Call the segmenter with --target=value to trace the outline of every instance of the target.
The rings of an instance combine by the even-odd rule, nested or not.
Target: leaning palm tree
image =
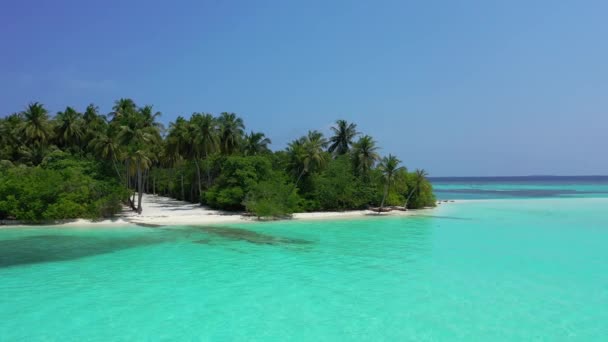
[[[379,163],[378,168],[382,173],[384,177],[385,186],[384,187],[384,193],[382,201],[380,207],[379,212],[381,212],[383,208],[390,189],[390,185],[394,182],[394,176],[397,171],[403,168],[398,165],[402,162],[395,156],[389,154],[388,157],[384,157]]]
[[[27,109],[22,113],[24,120],[23,124],[21,128],[21,132],[25,142],[35,145],[41,145],[46,143],[50,140],[51,134],[51,129],[50,129],[48,112],[41,103],[36,102],[29,105]]]
[[[271,144],[271,140],[264,135],[266,134],[259,132],[252,132],[245,136],[244,144],[243,149],[243,153],[246,155],[257,155],[270,152],[268,145]]]
[[[63,112],[58,112],[55,118],[55,135],[58,143],[58,147],[65,148],[69,148],[75,150],[75,151],[80,150],[80,144],[84,136],[84,122],[82,118],[82,115],[72,108],[68,106]]]
[[[358,140],[353,146],[352,155],[356,173],[365,179],[368,179],[369,172],[379,158],[379,156],[377,152],[378,148],[375,142],[371,136],[365,135]]]
[[[346,120],[336,120],[336,126],[330,127],[334,134],[329,140],[330,144],[328,151],[335,154],[336,156],[343,155],[349,152],[351,146],[352,146],[354,137],[359,134],[356,129],[356,124],[352,123],[349,124]]]
[[[426,178],[429,174],[423,169],[416,169],[415,172],[414,186],[410,191],[408,195],[404,204],[404,208],[406,208],[407,210],[408,203],[414,193],[419,193],[419,191]]]
[[[236,114],[224,112],[220,114],[218,120],[220,133],[219,138],[221,152],[227,155],[229,155],[236,151],[243,136],[245,127],[242,118],[237,117]]]

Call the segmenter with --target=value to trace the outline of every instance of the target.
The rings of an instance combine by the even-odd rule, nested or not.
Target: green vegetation
[[[40,167],[21,167],[0,166],[0,219],[10,218],[28,222],[35,222],[62,219],[109,217],[121,210],[122,204],[128,196],[126,189],[118,184],[115,179],[105,177],[101,165],[92,161],[77,160],[60,151],[55,151],[44,158]]]
[[[141,214],[144,209],[141,202],[143,193],[153,193],[226,210],[245,210],[260,218],[284,217],[298,211],[363,209],[372,206],[400,206],[418,208],[435,205],[435,199],[424,169],[409,174],[394,155],[380,158],[378,147],[373,137],[359,133],[355,124],[340,119],[332,129],[332,136],[328,137],[315,130],[289,143],[286,149],[274,152],[269,149],[270,139],[260,132],[246,132],[243,120],[233,113],[210,114],[194,113],[188,118],[180,116],[165,129],[159,122],[160,113],[154,111],[152,106],[137,106],[132,99],[116,100],[111,113],[103,116],[95,105],[89,105],[82,114],[70,106],[51,117],[43,104],[32,103],[22,112],[0,118],[0,219],[13,218],[26,221],[40,221],[83,217],[92,218],[107,217],[118,213],[122,202]]]

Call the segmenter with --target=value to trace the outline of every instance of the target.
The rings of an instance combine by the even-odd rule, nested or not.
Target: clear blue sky
[[[312,129],[326,130],[335,119],[342,118],[356,122],[361,130],[376,137],[384,153],[397,154],[409,168],[425,167],[433,176],[559,174],[608,174],[608,1],[279,1],[125,1],[5,1],[0,8],[0,116],[21,110],[31,101],[43,102],[53,113],[70,104],[82,110],[91,101],[107,112],[116,98],[131,97],[139,104],[150,104],[163,113],[162,122],[196,111],[214,112],[231,111],[243,116],[249,129],[262,130],[272,138],[274,149],[282,149],[287,141]]]

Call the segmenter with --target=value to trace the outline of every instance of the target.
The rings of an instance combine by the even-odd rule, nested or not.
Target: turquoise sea
[[[208,227],[184,227],[56,228],[0,229],[0,341],[253,341],[608,341],[608,196],[604,195],[608,181],[555,181],[551,184],[533,180],[514,182],[485,180],[461,181],[434,180],[439,198],[457,200],[411,217],[368,217],[356,220],[258,223]],[[473,191],[451,191],[475,187]]]

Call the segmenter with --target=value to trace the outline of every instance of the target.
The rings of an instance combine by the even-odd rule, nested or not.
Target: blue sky
[[[397,154],[409,168],[425,167],[433,176],[560,174],[608,174],[607,140],[608,132],[608,2],[600,1],[242,1],[104,1],[21,1],[0,5],[0,116],[21,110],[31,101],[43,102],[53,113],[69,105],[82,109],[91,101],[107,112],[119,97],[131,97],[139,104],[152,104],[166,122],[195,111],[213,112],[230,111],[242,115],[249,129],[264,131],[273,141],[273,148],[282,149],[287,141],[315,128],[325,132],[335,119],[342,118],[358,123],[359,129],[376,137],[384,154]]]

